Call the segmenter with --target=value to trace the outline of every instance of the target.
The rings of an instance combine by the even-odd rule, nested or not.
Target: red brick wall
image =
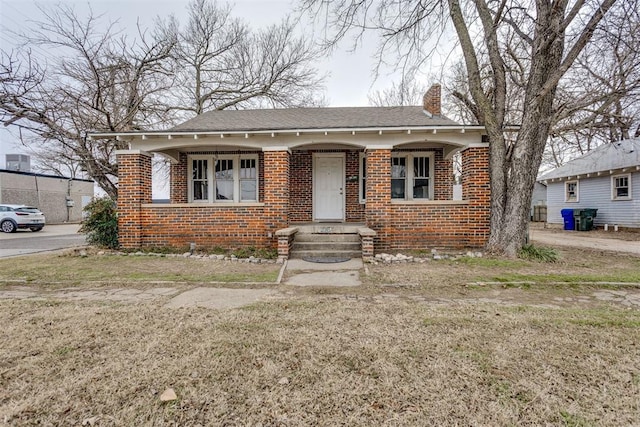
[[[393,204],[391,210],[391,219],[393,226],[390,235],[390,250],[414,249],[481,247],[485,242],[479,240],[471,221],[472,208],[468,205],[434,204],[421,205],[409,204]]]
[[[237,207],[214,205],[197,205],[190,207],[174,207],[170,205],[142,206],[141,213],[143,227],[140,246],[147,247],[172,247],[188,249],[191,242],[195,242],[198,249],[255,247],[268,247],[271,243],[266,234],[264,214],[265,208],[261,206]]]
[[[171,164],[170,181],[170,203],[187,203],[188,199],[188,172],[187,153],[180,153],[179,162],[175,164]]]
[[[131,153],[119,153],[117,156],[119,180],[118,197],[117,201],[118,215],[119,243],[122,248],[134,248],[139,247],[144,226],[144,221],[141,215],[140,203],[151,203],[152,178],[151,161],[151,156],[144,153],[137,154]]]
[[[470,201],[470,229],[480,246],[486,244],[490,230],[490,202],[491,194],[489,168],[489,147],[473,147],[462,152],[462,179],[463,199]]]
[[[452,200],[453,196],[453,160],[443,158],[443,149],[437,149],[434,153],[434,200]]]
[[[346,165],[345,170],[346,174],[345,193],[346,222],[365,222],[365,205],[360,203],[359,196],[359,180],[360,158],[361,151],[346,151]],[[358,177],[358,179],[354,181],[350,181],[349,178],[354,176]]]
[[[274,233],[279,229],[286,228],[289,223],[289,203],[290,197],[289,184],[290,162],[290,155],[288,151],[266,151],[264,154],[264,174],[265,178],[264,187],[264,217],[266,232],[272,234],[271,243],[274,247],[278,244]]]
[[[289,203],[289,218],[290,222],[312,222],[312,200],[313,178],[312,174],[313,154],[311,151],[293,151],[291,157],[291,166],[290,185],[291,197]]]
[[[366,154],[367,160],[366,165],[367,169],[366,200],[366,222],[368,227],[376,231],[377,234],[374,240],[374,245],[377,251],[384,250],[390,247],[391,227],[391,193],[390,189],[391,169],[391,149],[380,149],[378,150],[368,150]]]

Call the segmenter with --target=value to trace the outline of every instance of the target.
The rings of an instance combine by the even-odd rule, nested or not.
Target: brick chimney
[[[423,109],[428,113],[433,116],[441,116],[441,84],[433,84],[426,92],[423,97]]]

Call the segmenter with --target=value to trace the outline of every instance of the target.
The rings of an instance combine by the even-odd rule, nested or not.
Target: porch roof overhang
[[[369,149],[384,148],[436,147],[443,148],[445,157],[450,158],[456,152],[472,146],[488,146],[482,139],[486,132],[484,126],[456,125],[411,126],[393,127],[369,127],[310,129],[286,129],[239,131],[177,131],[91,132],[87,136],[90,140],[113,139],[129,142],[129,149],[141,150],[163,155],[173,162],[178,162],[180,152],[186,151],[219,150],[234,150],[243,149],[268,151],[276,149],[281,150],[317,148],[345,147]]]

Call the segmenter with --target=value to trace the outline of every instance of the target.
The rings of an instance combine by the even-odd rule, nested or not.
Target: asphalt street
[[[14,233],[4,233],[0,232],[0,258],[5,258],[22,255],[56,250],[81,246],[85,245],[85,235],[77,233],[81,225],[77,224],[64,224],[62,225],[47,225],[39,232],[33,232],[29,230],[20,230]]]

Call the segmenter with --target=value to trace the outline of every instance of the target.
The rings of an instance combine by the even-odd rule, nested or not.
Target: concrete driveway
[[[640,255],[640,241],[628,241],[615,238],[615,234],[611,231],[611,237],[594,237],[588,232],[583,232],[530,228],[530,237],[532,241],[545,245],[562,246],[597,249],[629,253],[637,255]]]
[[[81,225],[78,224],[65,224],[61,225],[46,225],[41,232],[32,232],[29,230],[20,230],[15,233],[0,233],[0,258],[5,258],[29,254],[82,246],[86,244],[85,239],[85,235],[77,233]]]

